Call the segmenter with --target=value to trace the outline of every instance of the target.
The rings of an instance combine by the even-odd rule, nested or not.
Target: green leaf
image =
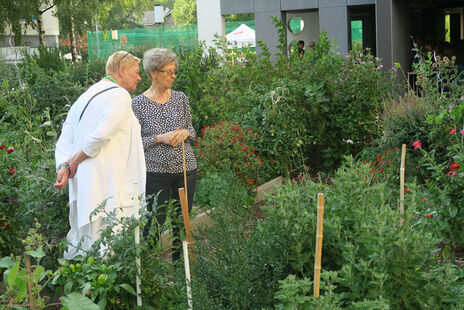
[[[10,257],[8,255],[7,257],[3,257],[0,261],[0,268],[8,268],[16,262]]]
[[[8,278],[7,283],[9,287],[13,287],[14,283],[15,285],[17,275],[19,270],[20,264],[18,261],[11,269],[8,275]]]
[[[136,296],[137,296],[136,292],[135,291],[132,287],[132,286],[126,283],[122,283],[124,284],[119,285],[123,288],[128,292],[133,295]]]
[[[30,250],[26,252],[29,255],[35,258],[41,258],[45,256],[46,255],[44,251],[42,246],[41,246],[36,250]]]
[[[61,297],[61,302],[63,306],[68,307],[69,310],[100,310],[100,308],[88,298],[82,295],[75,292],[74,292],[64,297]]]
[[[32,274],[35,280],[37,284],[46,274],[44,266],[38,265],[35,269]]]

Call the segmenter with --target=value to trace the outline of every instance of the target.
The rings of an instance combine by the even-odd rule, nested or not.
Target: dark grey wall
[[[253,0],[221,0],[221,11],[222,15],[239,14],[253,13]]]
[[[392,30],[392,64],[399,62],[406,73],[409,69],[411,59],[411,54],[412,42],[410,38],[411,31],[409,9],[409,4],[403,0],[392,0],[392,23],[393,21]],[[404,78],[402,75],[397,75],[398,81]],[[391,69],[384,64],[386,70]]]
[[[347,4],[348,6],[361,5],[369,5],[374,4],[377,2],[374,0],[347,0]]]
[[[377,51],[378,57],[383,58],[383,63],[386,68],[391,68],[393,63],[392,60],[393,55],[392,48],[392,0],[377,0],[376,7],[376,16],[377,24],[376,22],[377,42]]]
[[[320,30],[326,30],[329,39],[334,39],[338,46],[341,53],[348,53],[348,11],[346,3],[346,0],[341,0],[323,1],[321,0],[319,4],[319,14]]]
[[[317,9],[319,5],[319,1],[317,0],[281,0],[281,9],[284,11],[298,10]]]

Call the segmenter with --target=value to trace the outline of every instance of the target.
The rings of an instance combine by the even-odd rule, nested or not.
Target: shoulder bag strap
[[[120,86],[115,86],[108,88],[101,91],[92,96],[91,98],[87,103],[82,111],[80,116],[79,121],[79,123],[81,119],[90,102],[98,95],[100,95],[102,93],[115,88],[117,88]]]

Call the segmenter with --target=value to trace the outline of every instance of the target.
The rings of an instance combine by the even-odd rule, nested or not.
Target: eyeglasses
[[[157,71],[170,75],[176,75],[178,71],[177,70],[177,69],[173,70],[157,70]]]
[[[122,60],[130,54],[133,56],[133,55],[132,51],[127,52],[123,57],[122,56],[118,62],[118,67],[120,67],[120,64]]]

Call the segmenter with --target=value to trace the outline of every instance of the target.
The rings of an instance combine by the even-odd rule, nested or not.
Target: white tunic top
[[[79,228],[90,223],[89,214],[107,198],[106,210],[110,211],[117,207],[133,207],[132,194],[134,181],[138,183],[138,194],[144,193],[146,172],[140,125],[132,111],[130,94],[124,89],[120,87],[109,90],[96,96],[89,104],[79,122],[79,118],[85,106],[92,96],[105,89],[115,86],[113,82],[102,80],[92,86],[78,98],[71,108],[63,125],[62,132],[57,142],[55,154],[57,167],[61,163],[67,160],[80,149],[90,157],[83,161],[78,167],[76,174],[69,182],[69,202],[77,204],[77,223]]]

